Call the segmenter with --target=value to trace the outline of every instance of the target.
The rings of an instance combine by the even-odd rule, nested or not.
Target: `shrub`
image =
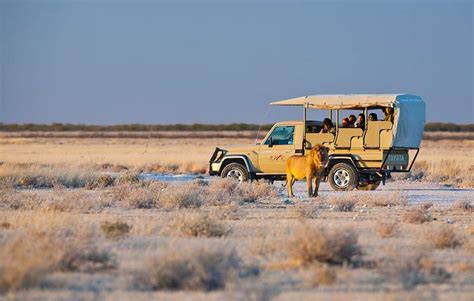
[[[399,222],[395,221],[379,221],[376,225],[375,229],[378,234],[381,238],[387,238],[395,236],[399,231],[400,226]]]
[[[236,220],[240,219],[241,214],[239,211],[239,206],[238,206],[234,204],[230,204],[228,205],[224,205],[215,207],[210,210],[209,216],[215,219],[220,220],[226,219],[229,220]]]
[[[404,253],[402,254],[393,254],[390,256],[384,256],[382,260],[377,265],[380,273],[386,278],[395,280],[401,283],[404,289],[412,289],[418,285],[432,282],[435,283],[442,283],[452,276],[443,268],[435,265],[432,260],[429,259],[427,255],[423,253],[413,254],[408,254]]]
[[[452,205],[452,209],[457,210],[461,210],[470,212],[474,211],[474,206],[472,202],[468,200],[461,200],[459,201],[458,201]]]
[[[163,208],[168,209],[193,208],[199,208],[202,204],[202,187],[194,183],[175,183],[168,186],[162,190],[159,196],[159,203]]]
[[[431,217],[430,213],[426,210],[422,208],[416,208],[409,211],[407,211],[403,216],[403,220],[406,222],[416,224],[420,224],[431,221]]]
[[[166,184],[159,182],[151,182],[142,185],[138,184],[122,184],[112,187],[112,196],[113,200],[122,203],[124,203],[126,207],[136,209],[142,209],[159,208],[160,206],[159,197],[162,191],[166,186]]]
[[[326,264],[325,264],[321,266],[317,266],[313,267],[313,272],[312,270],[307,278],[306,276],[305,283],[310,287],[317,287],[321,285],[330,285],[334,283],[335,283],[336,279],[337,279],[335,269]]]
[[[295,231],[292,239],[289,243],[289,256],[294,260],[301,265],[318,262],[333,264],[351,263],[357,255],[361,254],[357,236],[353,231],[344,229],[333,229],[329,230],[325,228],[311,226],[303,223]]]
[[[427,232],[427,239],[432,242],[437,249],[452,248],[456,247],[462,244],[460,238],[456,234],[452,227],[448,225],[442,225],[435,229]]]
[[[116,266],[113,256],[107,251],[98,249],[91,238],[86,239],[83,235],[66,230],[65,231],[53,230],[44,231],[28,230],[8,236],[0,247],[0,293],[4,292],[17,290],[35,285],[41,278],[45,274],[56,271],[82,271],[89,272],[112,268]]]
[[[201,248],[194,248],[191,250],[185,250],[176,248],[168,247],[147,263],[147,271],[137,274],[134,280],[136,286],[143,289],[158,290],[197,290],[210,291],[224,288],[227,282],[237,275],[241,268],[241,260],[234,250]]]
[[[353,198],[353,195],[349,194],[347,195],[339,195],[335,197],[330,199],[329,201],[333,206],[334,210],[344,212],[349,212],[353,211],[354,208],[357,203],[357,200]]]
[[[319,211],[319,204],[311,203],[307,204],[298,204],[293,207],[292,210],[297,217],[299,218],[308,219],[314,219],[318,217]]]
[[[220,237],[228,235],[230,232],[230,228],[224,223],[218,220],[211,217],[207,214],[199,212],[183,212],[185,213],[180,213],[176,216],[172,218],[168,225],[164,230],[165,233],[173,235],[182,235],[192,237]]]
[[[131,226],[124,222],[119,221],[113,222],[109,222],[107,221],[101,224],[101,229],[107,238],[112,239],[118,239],[122,238],[128,234],[131,228]]]

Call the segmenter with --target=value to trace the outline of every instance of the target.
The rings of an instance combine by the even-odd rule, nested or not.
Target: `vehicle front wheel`
[[[221,173],[221,177],[224,178],[233,178],[239,181],[240,182],[244,182],[248,180],[249,178],[248,173],[246,169],[246,167],[239,163],[231,163],[224,167],[224,168]]]
[[[336,163],[331,169],[328,178],[330,185],[334,190],[339,191],[347,191],[352,190],[357,187],[358,183],[358,174],[355,168],[351,164],[343,163]]]

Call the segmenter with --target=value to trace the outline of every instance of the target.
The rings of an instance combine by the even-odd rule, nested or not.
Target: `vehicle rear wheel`
[[[331,187],[337,191],[345,191],[352,190],[357,187],[358,183],[358,174],[355,168],[351,164],[343,163],[338,163],[333,166],[330,171],[328,179]]]
[[[240,182],[244,182],[248,180],[249,178],[248,173],[246,169],[246,167],[239,163],[231,163],[224,167],[224,168],[221,173],[221,177],[224,178],[233,178],[239,181]]]
[[[382,181],[375,181],[377,182],[369,183],[364,183],[357,186],[357,190],[365,190],[363,191],[375,190],[377,189],[381,182]]]

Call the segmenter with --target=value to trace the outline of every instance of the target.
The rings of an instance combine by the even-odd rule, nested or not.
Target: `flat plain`
[[[203,174],[207,168],[207,162],[215,146],[255,143],[248,133],[229,136],[177,135],[157,138],[77,135],[11,135],[3,133],[0,137],[0,298],[23,300],[147,300],[151,299],[180,300],[354,300],[471,300],[474,293],[474,206],[473,201],[474,141],[469,134],[430,133],[422,143],[420,154],[411,173],[397,177],[375,191],[333,192],[327,184],[322,184],[321,197],[314,199],[304,198],[304,183],[296,183],[297,198],[288,199],[280,181],[273,184],[262,182],[238,184],[231,180],[208,178],[179,182],[144,181],[138,175],[143,172],[182,174],[186,173]]]

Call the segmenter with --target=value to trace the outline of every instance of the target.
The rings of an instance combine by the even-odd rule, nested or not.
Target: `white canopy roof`
[[[400,102],[405,99],[414,100],[422,100],[419,96],[407,94],[331,94],[327,95],[318,95],[306,96],[273,102],[270,105],[287,106],[303,106],[306,104],[308,108],[321,109],[359,109],[361,108],[378,106],[385,107],[394,107],[395,102]]]

